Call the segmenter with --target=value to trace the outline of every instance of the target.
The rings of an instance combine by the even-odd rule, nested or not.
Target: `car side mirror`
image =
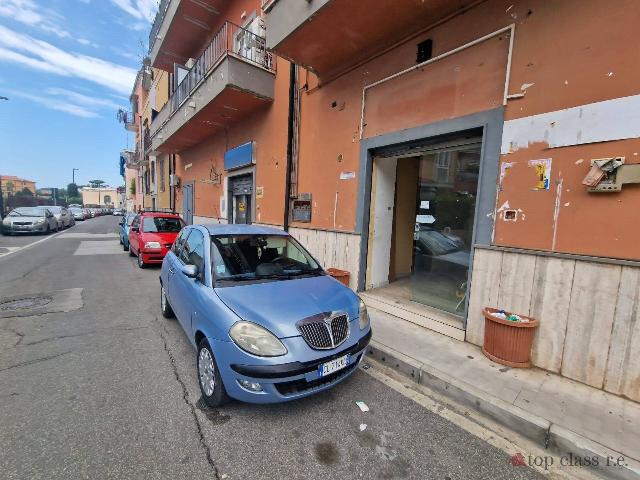
[[[137,227],[131,227],[131,231],[134,232],[139,232],[139,228]]]
[[[181,268],[181,272],[186,276],[190,278],[194,278],[197,277],[198,273],[198,269],[196,265],[183,265]]]

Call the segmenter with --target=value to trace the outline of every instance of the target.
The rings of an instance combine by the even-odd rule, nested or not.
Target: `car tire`
[[[51,229],[49,225],[47,223],[47,229],[46,227],[45,235],[49,235],[51,233]]]
[[[199,342],[196,361],[198,381],[204,402],[210,407],[216,408],[228,402],[230,399],[227,394],[214,356],[209,343],[205,337]]]
[[[131,257],[135,256],[135,255],[132,248],[131,249],[131,244],[129,247],[129,256]]]
[[[139,268],[143,269],[146,268],[146,265],[143,259],[141,252],[138,252],[137,259],[137,263]]]
[[[126,244],[122,242],[123,250],[124,251],[129,251],[129,246]]]
[[[176,317],[172,309],[166,296],[166,293],[162,284],[161,285],[160,295],[161,297],[161,312],[164,318],[170,319]]]

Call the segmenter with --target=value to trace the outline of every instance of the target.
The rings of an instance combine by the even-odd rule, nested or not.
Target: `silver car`
[[[9,214],[2,222],[2,234],[7,235],[22,233],[48,233],[58,230],[58,222],[52,212],[47,207],[18,207],[9,213]]]
[[[74,216],[70,213],[68,209],[60,206],[48,206],[50,207],[45,207],[53,213],[58,223],[58,228],[61,229],[68,228],[75,225],[75,221]]]

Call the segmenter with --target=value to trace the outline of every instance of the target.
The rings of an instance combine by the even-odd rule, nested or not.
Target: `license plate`
[[[318,371],[320,378],[330,374],[345,368],[349,365],[350,355],[347,354],[343,356],[324,363],[318,366]]]

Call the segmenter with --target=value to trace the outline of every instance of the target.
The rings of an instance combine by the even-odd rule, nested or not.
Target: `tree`
[[[33,197],[33,192],[26,187],[25,186],[22,190],[16,193],[16,196],[29,197]]]
[[[136,195],[136,180],[132,178],[130,182],[130,194],[132,195]]]
[[[92,188],[99,188],[105,185],[105,181],[98,179],[94,180],[90,180],[89,183]]]
[[[7,181],[5,185],[5,187],[7,191],[9,194],[13,194],[14,192],[14,185],[12,181]]]
[[[69,196],[70,197],[75,197],[79,196],[78,190],[78,186],[74,183],[69,183],[67,187],[67,193]]]

